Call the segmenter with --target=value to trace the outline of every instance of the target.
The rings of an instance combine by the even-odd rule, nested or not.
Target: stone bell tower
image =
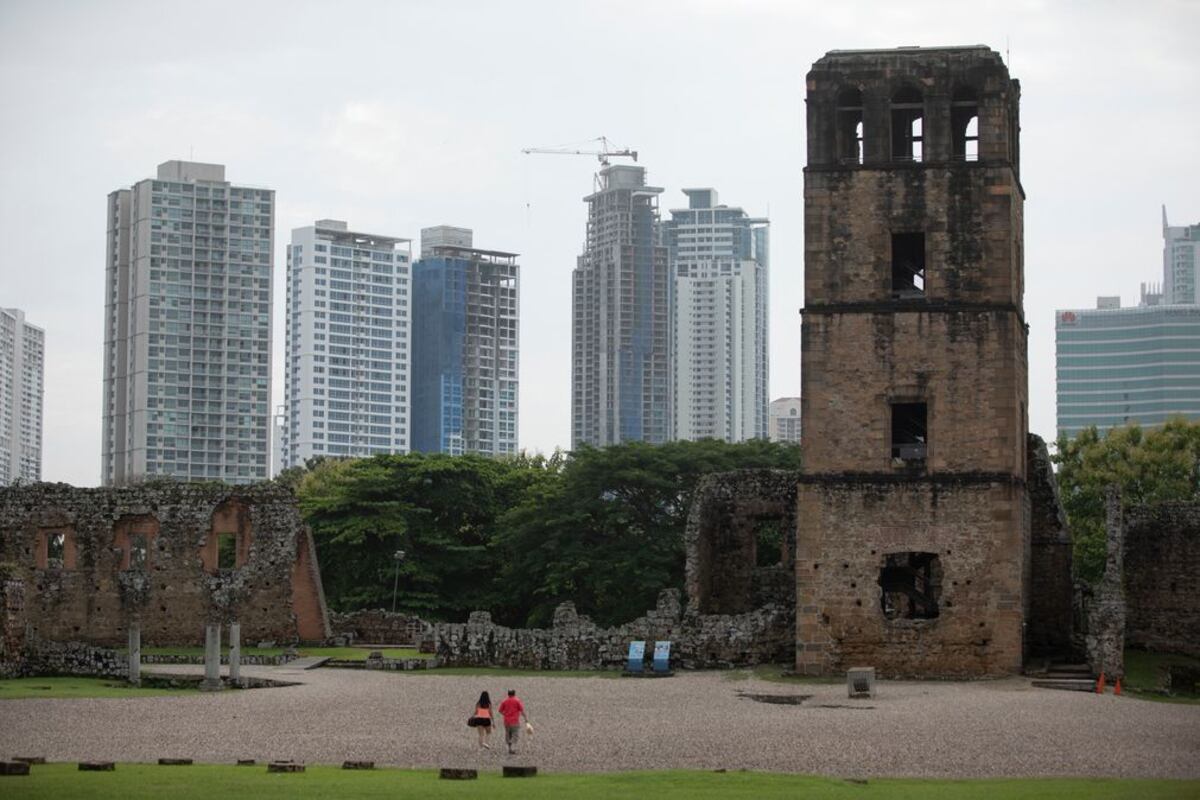
[[[797,498],[797,671],[816,674],[864,664],[886,675],[971,676],[1013,673],[1021,668],[1029,579],[1030,515],[1025,483],[1027,416],[1027,334],[1023,311],[1023,192],[1019,179],[1019,87],[996,52],[982,46],[828,52],[807,75],[808,162],[805,171],[805,295],[802,332],[802,394],[804,471]]]

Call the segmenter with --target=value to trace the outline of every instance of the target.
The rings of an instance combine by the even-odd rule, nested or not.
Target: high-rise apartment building
[[[688,209],[672,209],[670,219],[662,224],[662,239],[668,250],[672,284],[673,438],[692,440],[714,438],[732,442],[768,437],[768,221],[748,216],[741,208],[719,205],[715,189],[683,189],[688,198]]]
[[[1159,426],[1175,415],[1200,421],[1200,304],[1150,305],[1126,308],[1110,301],[1095,308],[1056,311],[1057,430],[1070,438],[1093,425],[1103,434],[1113,427],[1137,423],[1145,428]]]
[[[41,460],[43,416],[44,370],[44,330],[26,322],[24,312],[15,308],[0,308],[0,486],[11,484],[18,479],[29,483],[41,480]]]
[[[572,447],[583,445],[604,446],[627,441],[665,442],[671,437],[670,286],[667,250],[658,237],[658,196],[663,189],[645,185],[645,168],[626,165],[604,166],[598,175],[598,190],[584,199],[588,204],[586,243],[573,274],[572,331]]]
[[[286,419],[282,439],[283,467],[301,466],[314,456],[346,457],[409,451],[410,295],[411,248],[409,239],[352,231],[344,221],[326,219],[293,231],[287,254],[287,302],[285,406]]]
[[[267,479],[270,442],[271,320],[274,214],[274,191],[229,183],[222,165],[169,160],[158,167],[157,176],[109,194],[107,224],[102,474],[104,485],[116,485],[151,476],[247,483]]]
[[[438,226],[421,230],[421,259],[414,265],[412,442],[414,451],[456,454],[511,455],[517,453],[519,267],[514,253],[474,249],[470,229]]]
[[[800,397],[783,397],[771,402],[769,408],[769,440],[775,442],[783,442],[799,444],[802,437],[801,414],[802,402]]]
[[[1164,242],[1163,263],[1163,303],[1169,305],[1197,303],[1197,266],[1200,262],[1200,224],[1185,226],[1169,226],[1165,205],[1162,210],[1162,222]]]

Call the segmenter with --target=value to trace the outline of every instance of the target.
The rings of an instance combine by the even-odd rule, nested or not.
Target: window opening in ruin
[[[134,534],[130,536],[129,569],[141,570],[147,568],[148,556],[148,537],[144,534]]]
[[[926,458],[927,446],[927,403],[895,403],[891,405],[892,417],[892,446],[891,451],[893,463],[899,466],[918,466],[923,464]]]
[[[942,568],[937,554],[925,552],[901,552],[887,554],[878,581],[881,588],[881,610],[887,620],[909,619],[932,619],[939,616],[939,605],[942,580]]]
[[[891,106],[892,138],[893,160],[921,162],[923,158],[923,99],[921,93],[913,88],[904,88],[897,92],[893,98]]]
[[[47,568],[54,569],[63,569],[65,561],[66,538],[64,532],[54,532],[47,535]]]
[[[925,291],[925,233],[892,233],[892,295],[894,299],[899,299],[923,296]]]
[[[861,92],[857,89],[846,89],[838,95],[836,114],[838,158],[842,164],[863,164],[863,106]]]
[[[979,141],[978,130],[978,105],[973,89],[961,87],[954,92],[951,107],[951,120],[953,155],[955,159],[967,161],[977,161]]]
[[[755,521],[756,563],[757,567],[769,567],[778,565],[783,563],[784,549],[784,528],[783,521],[779,518],[760,518]]]
[[[217,543],[217,570],[231,570],[236,568],[236,535],[232,534],[218,534]]]

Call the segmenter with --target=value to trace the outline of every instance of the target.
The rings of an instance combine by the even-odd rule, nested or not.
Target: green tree
[[[1123,505],[1127,506],[1194,499],[1200,484],[1200,425],[1177,417],[1160,428],[1144,431],[1136,425],[1113,429],[1102,437],[1094,426],[1081,432],[1073,439],[1059,437],[1053,459],[1058,465],[1057,477],[1073,540],[1076,572],[1081,579],[1094,583],[1103,573],[1106,551],[1104,498],[1106,487],[1114,483],[1121,488]]]
[[[571,599],[579,610],[604,625],[629,621],[651,607],[660,589],[682,586],[684,569],[683,533],[695,486],[705,473],[747,468],[799,468],[799,449],[793,446],[758,440],[737,444],[705,439],[697,442],[679,441],[656,446],[643,443],[630,443],[599,449],[584,447],[574,452],[557,480],[533,485],[522,503],[503,517],[498,545],[504,554],[502,573],[513,623],[536,625],[548,624],[555,605]]]

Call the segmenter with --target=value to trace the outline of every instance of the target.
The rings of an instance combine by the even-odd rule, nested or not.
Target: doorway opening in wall
[[[236,538],[235,534],[219,534],[217,541],[217,562],[216,566],[218,570],[230,570],[235,569],[237,565]]]
[[[942,582],[942,567],[937,554],[926,552],[900,552],[887,554],[879,577],[881,609],[887,620],[912,619],[932,619],[939,617],[939,605]]]
[[[129,546],[130,548],[128,569],[135,570],[139,570],[146,569],[148,562],[148,537],[144,534],[131,534]]]
[[[920,467],[925,463],[927,452],[927,403],[892,403],[891,408],[891,455],[894,466],[903,467]]]
[[[53,532],[48,535],[46,540],[47,546],[47,551],[46,555],[47,567],[53,569],[64,569],[65,563],[66,535],[62,532]]]

